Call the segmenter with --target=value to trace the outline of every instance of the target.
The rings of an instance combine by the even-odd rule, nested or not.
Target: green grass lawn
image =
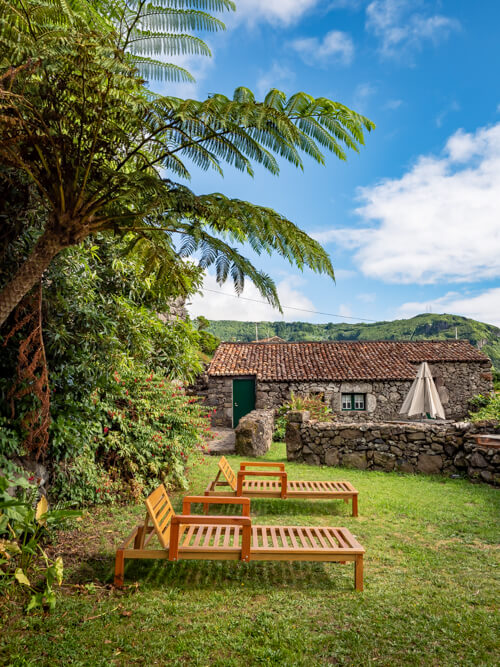
[[[340,501],[283,501],[271,499],[252,500],[252,514],[260,523],[347,526],[365,548],[365,592],[353,591],[353,564],[295,562],[206,562],[128,561],[124,592],[111,588],[114,549],[143,513],[142,505],[89,510],[76,529],[61,534],[59,547],[65,560],[66,576],[56,610],[50,614],[23,615],[13,601],[2,605],[3,629],[0,633],[0,664],[25,665],[280,665],[498,665],[498,582],[499,490],[461,480],[288,464],[289,479],[348,479],[360,490],[359,518],[350,517],[350,506]],[[217,471],[216,457],[192,469],[190,493],[199,494]],[[285,461],[284,445],[274,445],[266,460]],[[174,506],[180,510],[182,494],[174,495]],[[240,458],[229,457],[237,468]]]

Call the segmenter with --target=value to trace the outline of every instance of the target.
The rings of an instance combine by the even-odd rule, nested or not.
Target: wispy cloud
[[[335,269],[335,277],[337,282],[340,281],[348,280],[353,278],[357,275],[356,271],[348,269],[336,268]]]
[[[368,5],[366,12],[366,28],[380,40],[380,52],[385,57],[392,57],[399,56],[403,53],[408,55],[422,48],[425,42],[436,44],[448,37],[450,33],[460,29],[460,24],[457,19],[438,14],[427,14],[421,1],[410,0],[375,0]],[[420,12],[414,10],[420,6],[424,11]]]
[[[212,53],[212,57],[189,55],[184,55],[170,56],[167,62],[175,64],[187,70],[194,78],[195,82],[170,82],[155,86],[155,90],[163,94],[176,97],[187,98],[197,98],[200,84],[209,74],[216,64],[212,46],[209,43]]]
[[[330,1],[326,10],[348,9],[346,10],[357,11],[364,4],[364,0],[330,0]]]
[[[353,106],[358,112],[363,113],[367,113],[368,109],[367,110],[369,99],[375,95],[377,91],[377,89],[373,84],[369,83],[361,83],[356,86],[354,91],[353,100]]]
[[[423,312],[427,312],[456,314],[474,319],[498,326],[500,326],[500,288],[492,288],[481,293],[473,295],[456,292],[450,292],[443,296],[429,301],[417,302],[408,302],[401,305],[398,311],[398,315],[402,317],[410,317]]]
[[[291,42],[291,46],[301,57],[308,64],[325,64],[333,61],[346,65],[352,62],[354,55],[354,44],[349,34],[344,32],[334,30],[329,32],[321,39],[314,37],[297,39]]]
[[[444,108],[436,117],[435,122],[437,127],[442,127],[444,121],[449,114],[460,110],[460,106],[457,101],[452,101],[449,105]]]
[[[266,303],[258,290],[249,280],[246,284],[242,297],[237,299],[230,284],[219,286],[213,274],[207,273],[204,279],[202,291],[205,290],[202,295],[194,295],[188,309],[193,318],[201,314],[209,319],[229,319],[243,321],[283,320],[290,321],[311,320],[311,314],[284,309],[284,315]],[[300,290],[302,283],[300,277],[288,276],[277,284],[278,294],[283,306],[309,310],[315,310],[314,305]]]
[[[478,129],[475,133],[457,132],[450,137],[441,156],[421,156],[410,170],[400,178],[386,180],[360,191],[365,204],[356,211],[365,222],[365,227],[327,230],[314,236],[322,242],[334,241],[348,248],[357,250],[355,258],[364,274],[370,277],[394,283],[434,284],[441,281],[456,282],[473,282],[500,277],[500,229],[498,214],[500,207],[500,123],[491,127]]]
[[[356,298],[364,303],[374,303],[376,300],[376,293],[361,293],[356,295]]]
[[[394,110],[400,108],[403,103],[403,100],[399,99],[393,99],[387,101],[384,106],[385,109]]]
[[[319,4],[319,0],[238,0],[236,13],[225,22],[229,25],[232,23],[244,21],[250,26],[266,22],[275,25],[287,26],[295,24],[304,14],[312,9]]]
[[[259,96],[262,97],[272,88],[277,88],[284,89],[286,93],[288,88],[296,78],[294,72],[287,67],[275,61],[269,70],[262,72],[257,81],[256,89]]]

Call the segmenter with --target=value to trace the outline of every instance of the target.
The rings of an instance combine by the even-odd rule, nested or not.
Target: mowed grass
[[[126,587],[122,593],[111,588],[114,549],[143,513],[143,505],[89,510],[77,529],[61,535],[60,542],[67,568],[66,581],[53,614],[22,615],[13,602],[3,606],[4,619],[0,639],[0,664],[25,665],[210,665],[218,666],[269,665],[498,665],[498,546],[499,492],[489,486],[444,478],[286,464],[290,479],[349,479],[360,491],[360,518],[350,517],[350,506],[339,501],[252,500],[252,516],[260,523],[291,525],[328,525],[348,527],[366,549],[364,593],[353,591],[353,564],[311,563],[129,561],[126,570]],[[200,494],[217,471],[217,458],[209,458],[191,471],[190,494]],[[274,445],[266,460],[285,461],[284,445]],[[175,509],[180,510],[182,493],[173,497]],[[236,469],[241,459],[228,457]]]

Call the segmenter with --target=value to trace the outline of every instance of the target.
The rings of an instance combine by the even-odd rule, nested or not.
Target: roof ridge
[[[380,343],[401,344],[399,343],[414,344],[442,343],[451,344],[466,343],[475,349],[468,339],[431,339],[407,340],[373,339],[366,340],[339,340],[317,341],[288,341],[284,340],[279,343],[267,343],[271,345],[274,344],[306,345],[316,344],[320,345],[337,344],[355,344]],[[259,344],[268,338],[261,341],[221,341],[220,345],[250,345]]]
[[[414,379],[416,365],[424,361],[431,363],[445,363],[462,362],[487,363],[489,358],[476,348],[467,340],[446,340],[398,341],[310,341],[276,342],[263,345],[258,342],[225,342],[220,344],[215,353],[208,370],[209,375],[221,376],[256,375],[260,380],[285,381],[301,381],[328,380],[334,381]]]

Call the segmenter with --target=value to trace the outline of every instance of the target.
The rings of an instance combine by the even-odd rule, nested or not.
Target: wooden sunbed
[[[250,502],[249,498],[190,496],[184,498],[182,514],[176,516],[163,484],[146,499],[147,514],[144,524],[136,527],[116,552],[114,585],[118,587],[123,586],[125,559],[167,559],[171,561],[182,559],[211,560],[234,560],[320,561],[355,562],[355,589],[363,591],[363,555],[365,551],[348,529],[339,527],[269,526],[253,525],[250,516]],[[191,514],[191,503],[241,505],[242,516],[211,516]],[[155,535],[160,543],[159,548],[150,545]]]
[[[236,474],[225,457],[222,457],[219,462],[219,470],[217,476],[207,487],[205,491],[205,496],[230,496],[285,498],[318,499],[342,499],[347,503],[352,498],[352,516],[358,516],[358,492],[349,481],[296,481],[288,480],[284,463],[258,462],[241,462],[239,472]],[[260,468],[260,470],[248,470],[248,468]],[[218,487],[226,487],[219,492]],[[266,479],[255,479],[261,477],[266,477]],[[221,480],[221,474],[225,479]],[[268,479],[273,477],[278,479]]]

